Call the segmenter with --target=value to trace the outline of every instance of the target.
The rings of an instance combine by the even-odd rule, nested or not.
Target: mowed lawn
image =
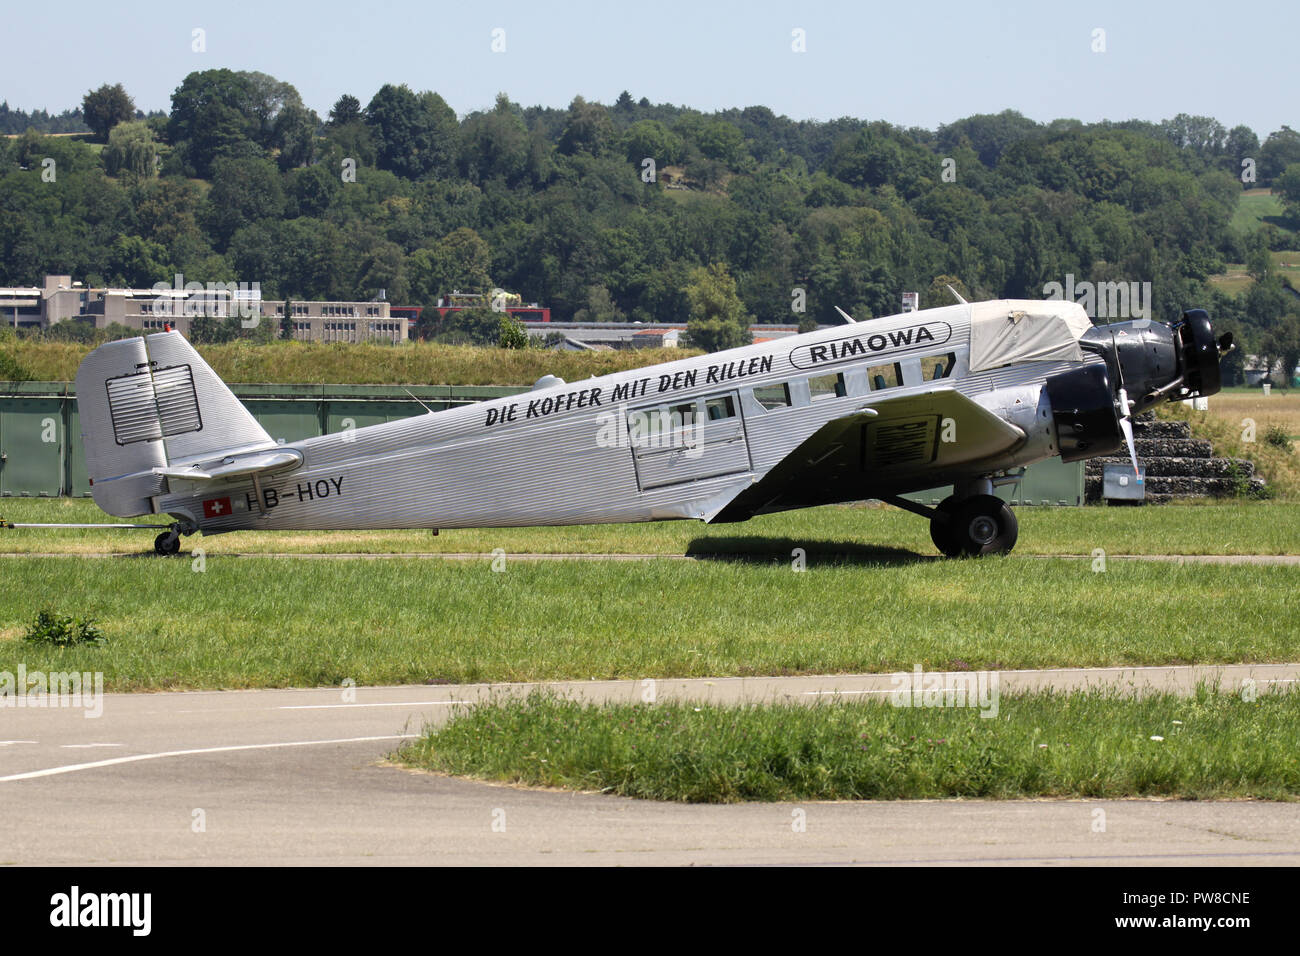
[[[215,537],[191,536],[183,539],[183,555],[201,548],[208,557],[234,553],[484,553],[500,549],[512,554],[614,553],[618,554],[763,553],[786,558],[798,546],[810,554],[849,554],[868,559],[900,551],[920,556],[937,556],[925,519],[890,506],[830,506],[761,517],[737,524],[709,525],[693,521],[545,528],[446,530],[435,536],[429,531],[238,532]],[[1099,548],[1110,554],[1300,554],[1300,502],[1229,502],[1139,507],[1017,508],[1020,535],[1015,554],[1089,555]],[[151,553],[154,532],[14,529],[0,531],[0,553]],[[115,522],[88,499],[42,499],[0,498],[0,515],[11,522]]]
[[[91,558],[0,558],[0,670],[102,671],[110,689],[221,688],[407,683],[891,671],[919,664],[928,669],[1282,661],[1300,658],[1300,570],[1283,566],[1230,566],[1111,561],[1103,573],[1089,560],[1013,558],[943,561],[871,553],[837,561],[812,559],[801,573],[783,559],[529,561],[505,557],[504,570],[494,571],[490,560],[283,558]],[[58,650],[22,642],[23,630],[42,608],[95,620],[109,641],[105,647]]]

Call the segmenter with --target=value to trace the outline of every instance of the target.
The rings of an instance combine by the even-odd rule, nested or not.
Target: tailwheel
[[[178,531],[173,530],[161,533],[155,539],[154,546],[156,552],[160,555],[174,555],[178,553],[180,549],[180,535]]]
[[[972,556],[1009,553],[1015,545],[1018,535],[1018,521],[1009,506],[998,497],[991,495],[975,495],[957,503],[949,520],[947,533],[957,554]],[[945,549],[944,554],[956,556]]]

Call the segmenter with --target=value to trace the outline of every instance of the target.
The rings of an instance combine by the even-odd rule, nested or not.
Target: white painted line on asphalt
[[[271,749],[320,745],[415,738],[418,734],[391,735],[320,740],[240,745],[141,754],[86,763],[61,766],[0,777],[0,783],[57,775],[102,767],[169,757],[264,749]]]
[[[803,692],[804,696],[837,695],[864,694],[883,694],[894,693],[896,689],[889,689],[859,690],[831,690]]]
[[[105,748],[112,748],[126,746],[124,744],[116,743],[89,743],[85,744],[79,744],[61,745],[61,749],[82,749]]]
[[[8,740],[4,741],[0,741],[0,746],[9,746],[17,744],[36,744],[38,741],[28,740]]]
[[[475,702],[466,700],[437,700],[433,701],[414,701],[410,702],[333,704],[325,705],[281,705],[276,709],[341,709],[371,707],[412,707],[449,704],[469,704]]]

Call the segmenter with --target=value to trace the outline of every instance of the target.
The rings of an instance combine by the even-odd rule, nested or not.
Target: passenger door
[[[629,411],[627,426],[639,488],[643,491],[694,481],[751,471],[752,467],[738,393],[725,392],[688,401],[639,407]]]

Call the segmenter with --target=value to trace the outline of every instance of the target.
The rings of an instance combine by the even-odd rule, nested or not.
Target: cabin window
[[[706,421],[715,421],[735,417],[736,413],[733,398],[729,395],[705,399],[705,415]]]
[[[952,352],[943,355],[923,357],[921,363],[924,379],[928,381],[951,377],[956,363],[956,353]]]
[[[902,384],[902,375],[899,363],[889,363],[868,368],[867,375],[873,391],[897,387]]]
[[[843,397],[847,394],[843,374],[833,374],[811,377],[808,381],[811,401],[816,401],[829,398]]]
[[[755,386],[752,392],[755,400],[766,410],[792,406],[789,383],[780,383],[771,385]]]
[[[697,409],[694,402],[676,404],[669,408],[669,427],[673,428],[692,427],[695,423]]]

